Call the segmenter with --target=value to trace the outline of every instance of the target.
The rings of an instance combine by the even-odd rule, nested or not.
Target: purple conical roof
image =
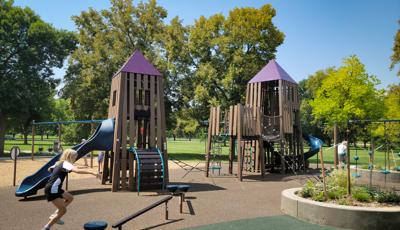
[[[249,82],[250,83],[262,82],[276,80],[284,80],[297,84],[295,80],[293,80],[285,70],[273,59],[269,61],[267,65],[262,68]]]
[[[124,72],[137,73],[156,76],[161,76],[161,74],[144,56],[140,51],[136,50],[124,64],[119,70],[116,74],[117,74],[122,71]]]

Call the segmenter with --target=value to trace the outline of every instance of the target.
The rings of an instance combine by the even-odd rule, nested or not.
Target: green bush
[[[352,195],[353,198],[360,202],[367,202],[371,200],[372,198],[370,193],[366,188],[362,187],[358,187],[354,189]]]
[[[309,180],[308,180],[305,185],[301,191],[301,196],[305,198],[312,197],[313,195],[314,189],[314,185],[313,181]]]
[[[378,192],[375,198],[377,202],[382,203],[399,203],[400,201],[400,195],[399,195],[394,192],[388,192],[384,191],[386,192]]]
[[[319,191],[319,192],[313,194],[312,199],[316,201],[323,202],[321,201],[325,201],[324,193],[323,191]]]

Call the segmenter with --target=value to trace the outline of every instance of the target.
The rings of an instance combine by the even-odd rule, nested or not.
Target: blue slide
[[[310,150],[309,151],[304,153],[304,159],[306,160],[310,158],[315,155],[315,154],[319,152],[321,145],[322,147],[323,142],[322,140],[311,135],[305,135],[307,134],[303,135],[303,138],[308,142],[310,146]]]
[[[81,158],[91,151],[96,150],[104,151],[108,151],[112,150],[113,141],[114,133],[114,119],[107,119],[102,122],[98,127],[94,133],[88,140],[87,142],[79,144],[71,148],[77,151],[78,155],[77,159]],[[51,174],[48,170],[48,168],[55,164],[59,160],[61,153],[55,156],[35,173],[32,175],[25,178],[17,189],[15,195],[18,197],[25,197],[37,194],[38,189],[43,189],[49,179]]]

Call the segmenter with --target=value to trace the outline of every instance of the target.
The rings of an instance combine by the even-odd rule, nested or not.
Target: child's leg
[[[73,198],[72,194],[71,194],[68,192],[64,192],[62,195],[64,199],[65,205],[66,208],[73,200]],[[58,208],[49,218],[51,219],[55,217],[57,214],[59,210]]]
[[[67,211],[66,208],[65,203],[66,203],[64,199],[58,198],[52,201],[52,203],[57,207],[58,211],[55,216],[51,219],[49,221],[47,224],[48,227],[50,227],[56,223],[66,212]]]
[[[62,195],[65,200],[65,207],[67,207],[73,200],[73,195],[66,191],[62,194]]]

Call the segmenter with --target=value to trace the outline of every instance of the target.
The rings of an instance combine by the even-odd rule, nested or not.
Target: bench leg
[[[180,213],[183,213],[183,205],[184,197],[184,193],[181,193],[180,196]]]
[[[168,201],[166,201],[165,204],[165,219],[168,220]]]

